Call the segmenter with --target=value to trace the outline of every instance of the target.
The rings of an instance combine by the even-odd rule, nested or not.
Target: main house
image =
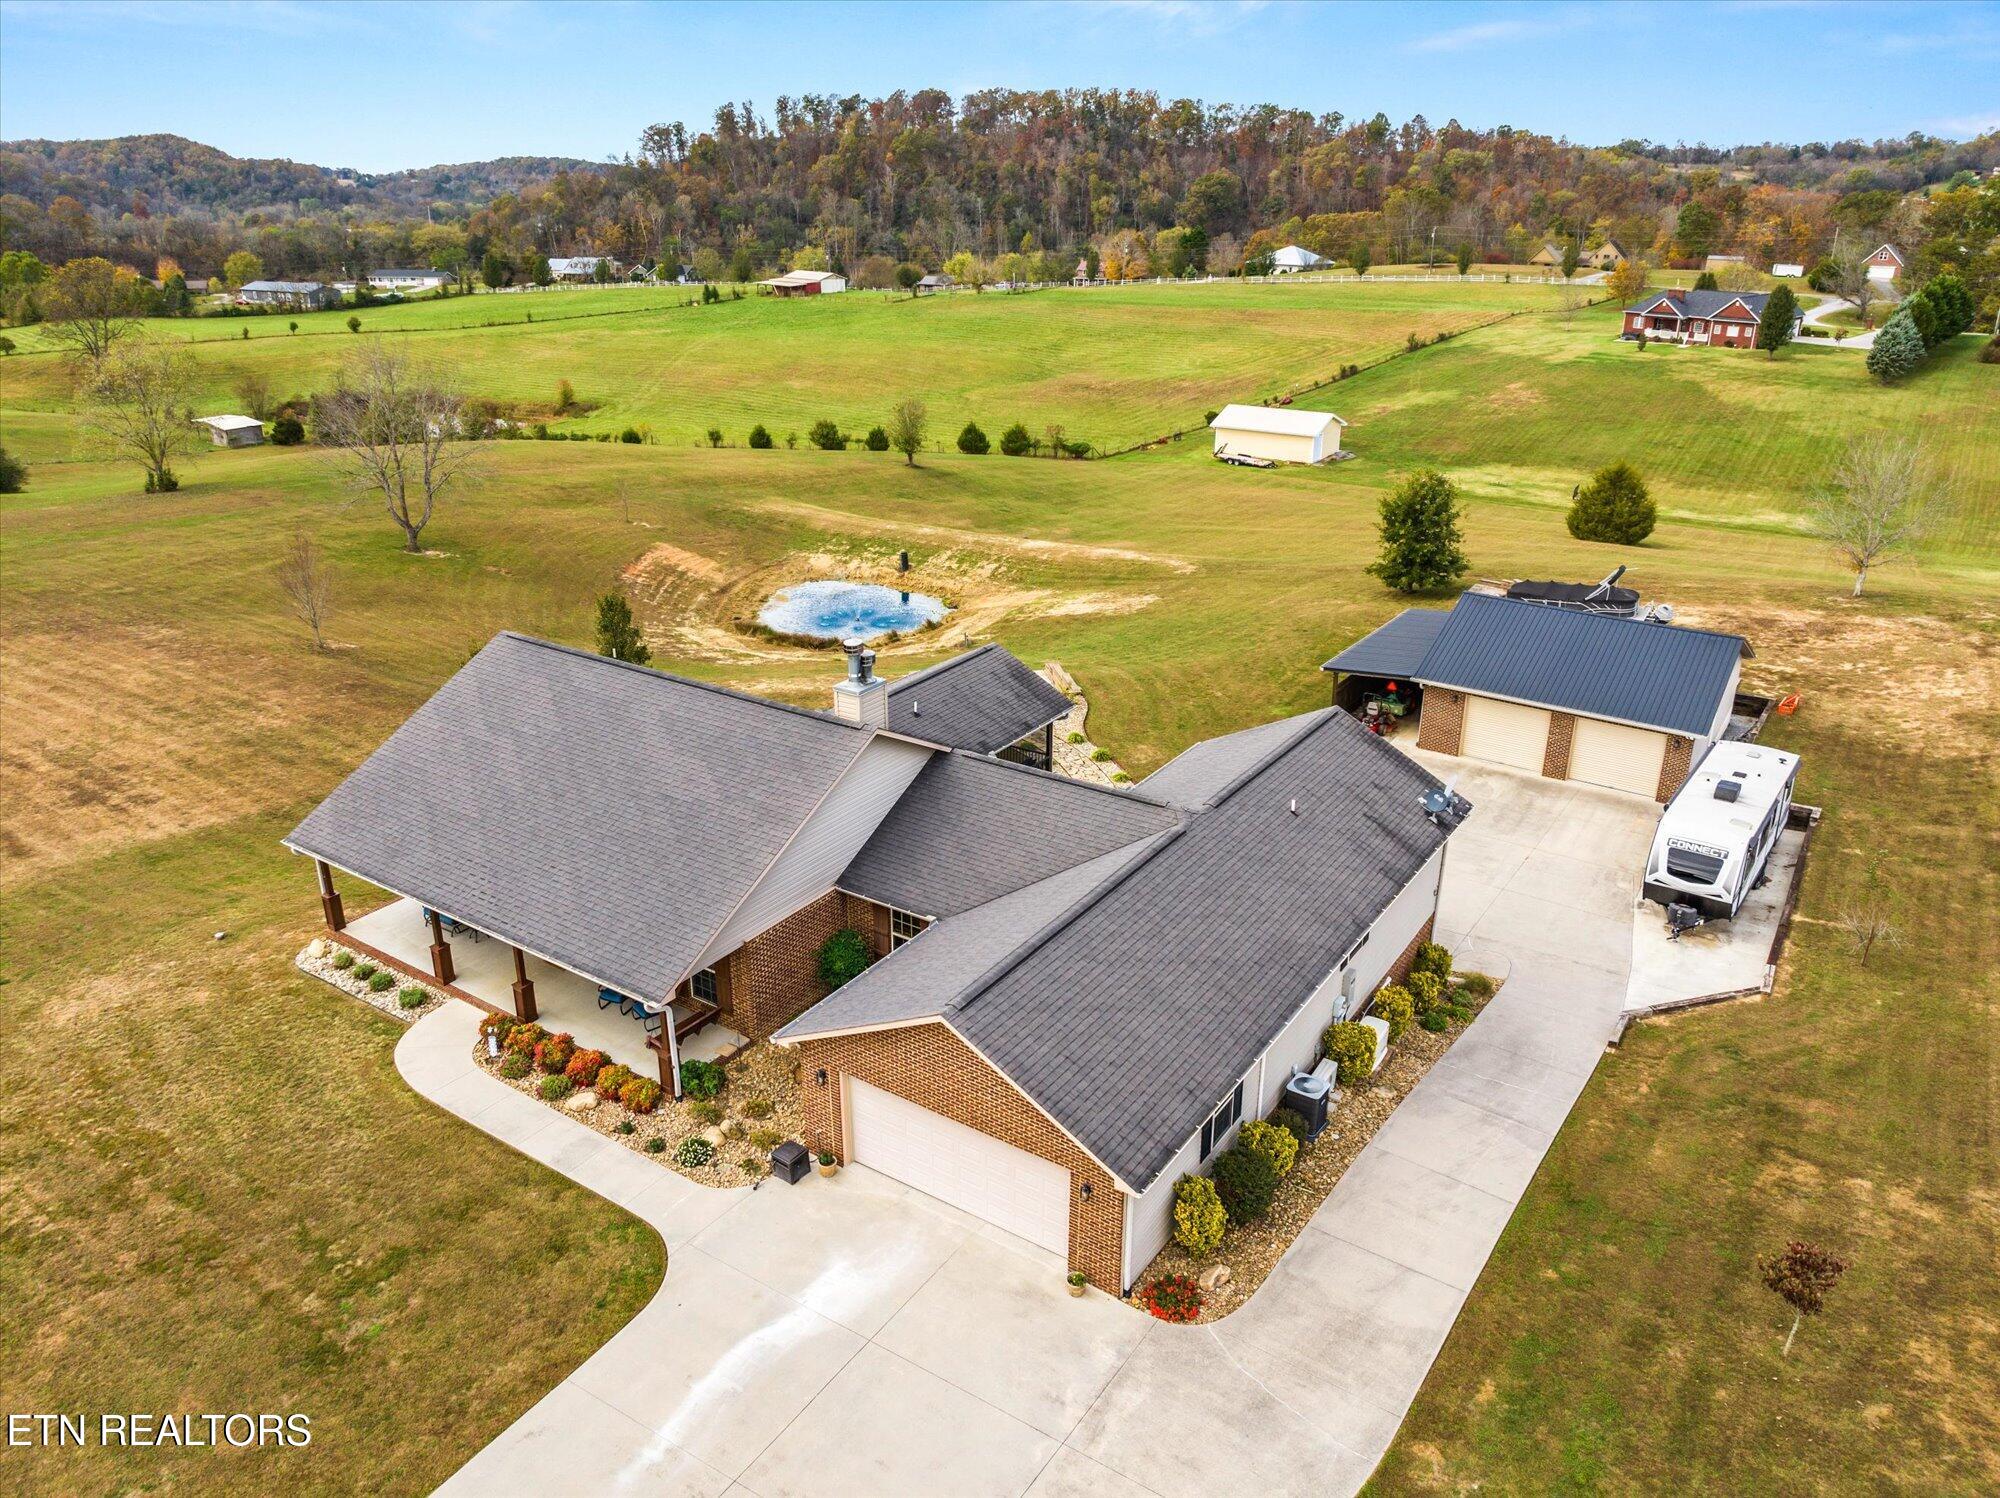
[[[1741,348],[1752,348],[1769,299],[1770,293],[1675,289],[1655,294],[1625,309],[1621,338]],[[1792,331],[1795,337],[1802,322],[1802,315],[1795,313]]]
[[[1101,1288],[1122,1294],[1168,1238],[1174,1184],[1274,1106],[1295,1067],[1311,1067],[1326,1023],[1356,1013],[1431,933],[1448,834],[1419,804],[1436,779],[1331,708],[1199,743],[1131,790],[1073,781],[1002,757],[1045,736],[1068,700],[996,646],[889,684],[855,646],[830,711],[807,710],[508,633],[483,648],[285,840],[316,863],[326,924],[345,942],[476,1002],[579,1033],[634,1004],[658,1026],[646,1044],[670,1083],[685,1049],[720,1030],[797,1049],[809,1144],[892,1176],[1060,1254]],[[840,930],[859,932],[876,960],[830,995],[815,980],[815,954]],[[349,924],[336,870],[402,897]]]
[[[1330,263],[1326,258],[1299,245],[1287,245],[1275,251],[1272,257],[1272,270],[1274,274],[1287,274],[1304,272],[1321,268]]]

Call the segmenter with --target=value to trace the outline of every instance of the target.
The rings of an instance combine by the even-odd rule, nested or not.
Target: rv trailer
[[[1799,761],[1795,754],[1746,742],[1717,742],[1664,811],[1647,860],[1643,896],[1666,906],[1677,929],[1707,920],[1731,919],[1759,883],[1788,818]],[[1690,909],[1700,920],[1678,916],[1676,906]]]

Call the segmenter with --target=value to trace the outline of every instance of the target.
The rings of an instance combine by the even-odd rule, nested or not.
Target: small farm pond
[[[758,613],[758,622],[776,633],[822,639],[870,639],[894,632],[911,632],[940,621],[950,610],[941,599],[922,593],[900,591],[891,587],[840,580],[816,580],[791,585],[773,594]]]

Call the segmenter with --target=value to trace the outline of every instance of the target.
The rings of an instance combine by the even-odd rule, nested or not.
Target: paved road
[[[452,1493],[888,1494],[1342,1494],[1356,1491],[1386,1449],[1491,1249],[1601,1052],[1625,997],[1633,879],[1655,813],[1632,798],[1449,762],[1478,812],[1452,844],[1439,929],[1464,962],[1507,978],[1500,994],[1375,1136],[1251,1303],[1211,1327],[1168,1327],[1096,1293],[1070,1300],[1054,1257],[862,1168],[799,1185],[716,1191],[697,1186],[490,1078],[470,1061],[477,1016],[455,1004],[418,1021],[396,1050],[397,1064],[415,1090],[647,1220],[666,1240],[671,1264],[660,1294],[603,1348],[469,1462],[444,1488]]]
[[[1836,312],[1853,309],[1855,304],[1838,296],[1824,296],[1820,301],[1805,312],[1803,318],[1804,324],[1819,325]],[[1866,332],[1852,333],[1839,340],[1828,340],[1828,346],[1865,351],[1872,348],[1878,329],[1873,329]]]

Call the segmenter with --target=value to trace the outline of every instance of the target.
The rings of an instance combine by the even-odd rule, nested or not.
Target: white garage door
[[[1568,776],[1569,780],[1631,792],[1652,798],[1656,793],[1664,756],[1666,736],[1658,732],[1589,718],[1578,718],[1575,722]]]
[[[1548,710],[1497,699],[1467,695],[1460,753],[1466,757],[1492,761],[1540,774],[1543,770],[1550,718]]]
[[[1067,1256],[1070,1177],[1066,1169],[851,1077],[846,1084],[848,1146],[853,1159],[1056,1253]]]

